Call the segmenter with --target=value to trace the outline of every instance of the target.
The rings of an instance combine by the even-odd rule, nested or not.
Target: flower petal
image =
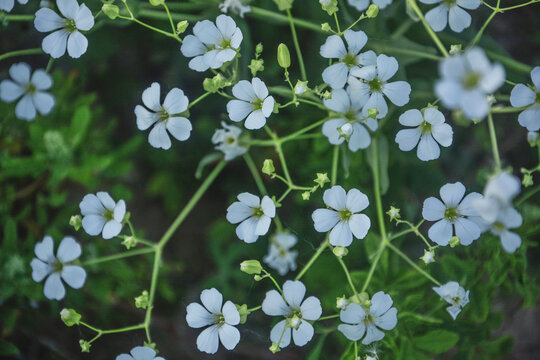
[[[312,325],[308,322],[303,320],[298,328],[299,329],[293,329],[292,331],[292,335],[295,345],[299,346],[303,346],[307,344],[313,337],[314,333],[314,329]]]
[[[201,332],[197,338],[197,347],[199,351],[204,352],[209,354],[213,354],[217,352],[219,344],[219,327],[216,325],[212,325]]]
[[[171,146],[171,141],[169,136],[166,130],[166,125],[162,122],[158,122],[152,129],[149,134],[148,140],[150,145],[155,148],[161,148],[165,150],[169,149]]]
[[[42,260],[43,262],[48,263],[52,262],[55,258],[54,253],[54,242],[52,237],[47,235],[43,239],[41,242],[36,243],[35,248],[34,246],[34,251],[38,259]]]
[[[228,350],[233,350],[240,341],[240,333],[238,329],[228,324],[223,324],[218,331],[220,340],[223,346]]]
[[[351,229],[348,222],[339,221],[334,228],[330,231],[329,241],[331,245],[336,246],[342,246],[346,247],[350,245],[353,239]]]
[[[344,87],[347,81],[348,73],[348,68],[346,64],[342,62],[339,62],[325,68],[322,74],[323,81],[328,84],[334,89],[339,89]]]
[[[364,214],[355,214],[350,217],[349,224],[350,229],[356,238],[363,239],[367,234],[370,228],[371,223],[369,217]]]
[[[203,306],[198,303],[190,303],[186,309],[187,313],[186,316],[186,320],[189,326],[193,328],[199,328],[213,324],[214,318]]]
[[[339,219],[337,212],[329,209],[318,209],[313,212],[312,217],[314,224],[315,230],[319,232],[326,232],[333,228],[337,223]]]
[[[448,183],[441,187],[440,192],[440,196],[444,203],[448,207],[457,207],[461,200],[462,200],[466,190],[464,185],[460,181],[455,183]]]
[[[73,261],[81,256],[82,250],[80,244],[72,237],[68,236],[64,237],[59,246],[57,252],[57,257],[60,262],[65,263]]]
[[[296,308],[300,308],[302,301],[304,298],[306,290],[305,286],[302,282],[297,280],[293,281],[288,279],[283,286],[283,293],[286,301],[290,307]]]
[[[201,292],[200,298],[203,305],[207,308],[211,314],[217,314],[221,313],[223,298],[222,294],[215,288],[206,289]]]
[[[62,279],[70,286],[75,289],[80,289],[84,285],[86,278],[86,272],[81,266],[68,265],[63,267],[61,275]]]
[[[300,308],[302,314],[302,318],[308,320],[313,321],[319,319],[322,313],[322,309],[320,300],[313,296],[311,296],[305,299]]]
[[[262,304],[262,310],[266,315],[273,316],[284,316],[288,315],[289,311],[289,306],[285,302],[283,298],[280,293],[276,290],[271,290],[267,292]]]
[[[453,232],[452,224],[445,219],[437,221],[434,225],[432,225],[428,231],[428,235],[431,240],[438,244],[442,246],[447,246],[452,236]]]
[[[286,347],[290,344],[291,338],[291,328],[286,327],[287,320],[286,319],[277,323],[272,329],[270,335],[270,340],[274,343],[278,343],[280,348]]]
[[[235,304],[231,301],[226,301],[222,309],[222,313],[224,317],[226,323],[230,325],[238,325],[240,322],[240,315],[238,310]]]
[[[180,141],[184,141],[188,139],[192,130],[192,125],[190,121],[186,118],[182,117],[172,117],[167,120],[166,125],[167,129],[173,137]]]
[[[54,273],[49,276],[45,282],[44,287],[44,294],[48,299],[53,300],[62,300],[65,296],[65,288],[61,281],[59,273]]]
[[[387,294],[381,291],[379,291],[372,296],[370,310],[368,312],[376,317],[382,316],[386,312],[392,307],[393,301],[391,297]]]
[[[119,222],[115,220],[111,220],[107,222],[106,222],[103,228],[102,235],[103,239],[110,239],[120,234],[122,227],[122,223]]]
[[[422,217],[428,221],[436,221],[444,218],[446,207],[440,200],[434,197],[430,197],[424,201],[422,212]]]
[[[52,272],[52,269],[50,265],[36,258],[34,258],[31,262],[30,264],[32,268],[32,279],[37,282],[41,282],[44,278]]]
[[[142,98],[143,104],[152,111],[157,112],[162,109],[160,99],[160,84],[156,82],[153,82],[150,87],[149,87],[143,91]]]

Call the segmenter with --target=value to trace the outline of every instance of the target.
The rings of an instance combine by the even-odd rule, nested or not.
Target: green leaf
[[[444,330],[434,330],[423,335],[413,340],[414,346],[420,349],[430,353],[438,354],[443,353],[449,350],[458,342],[459,338],[458,334],[450,331]]]
[[[205,168],[207,165],[212,163],[222,158],[222,154],[217,152],[215,153],[211,153],[204,156],[200,161],[197,167],[195,174],[195,178],[197,179],[201,179]]]
[[[91,114],[88,105],[84,105],[84,106],[77,108],[72,118],[71,125],[69,131],[71,141],[71,145],[72,149],[76,149],[83,139],[87,131],[91,118]]]
[[[15,356],[19,355],[19,351],[17,347],[13,344],[3,339],[0,339],[0,355],[5,356]]]
[[[367,159],[370,166],[373,171],[374,163],[374,151],[377,151],[378,162],[380,182],[381,194],[384,195],[388,191],[389,187],[388,163],[389,155],[389,150],[387,138],[382,136],[378,139],[377,143],[378,145],[376,150],[373,145],[369,147],[367,151],[368,155]]]
[[[2,246],[3,252],[8,253],[13,251],[16,249],[17,239],[17,228],[16,223],[14,219],[10,217],[8,217],[4,225],[4,233],[3,248]]]
[[[309,360],[317,360],[320,358],[325,339],[326,339],[326,335],[323,335],[309,353],[306,359]]]

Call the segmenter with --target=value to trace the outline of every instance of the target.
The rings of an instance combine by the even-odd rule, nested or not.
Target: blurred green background
[[[87,322],[103,329],[140,323],[145,313],[134,306],[133,298],[149,287],[152,258],[146,255],[87,267],[88,279],[82,290],[68,289],[66,298],[59,302],[44,299],[43,286],[32,281],[30,264],[35,243],[48,234],[53,236],[57,245],[64,235],[72,235],[83,244],[83,260],[124,251],[119,239],[107,241],[74,231],[67,223],[85,194],[106,190],[116,199],[124,199],[138,234],[156,242],[201,182],[193,176],[201,158],[214,151],[210,138],[226,117],[226,99],[216,95],[190,110],[194,130],[187,142],[174,141],[170,151],[155,150],[147,142],[147,134],[137,130],[133,110],[141,101],[141,92],[156,80],[164,92],[179,86],[192,101],[203,93],[203,74],[189,70],[177,42],[122,20],[109,21],[103,15],[88,35],[89,50],[80,60],[63,57],[53,64],[53,91],[58,103],[51,114],[29,123],[14,118],[14,104],[0,104],[0,359],[112,359],[145,341],[144,331],[104,336],[94,343],[89,354],[81,354],[78,341],[95,335],[86,329],[66,328],[58,316],[62,307],[76,308]],[[368,291],[388,291],[402,316],[397,328],[387,334],[381,346],[381,359],[536,359],[540,349],[540,311],[538,307],[538,240],[540,211],[537,195],[519,208],[526,222],[519,232],[525,243],[513,256],[502,252],[498,240],[487,234],[468,248],[445,249],[429,270],[440,281],[458,280],[471,290],[471,302],[455,322],[451,320],[429,283],[394,255],[384,256]],[[158,287],[151,332],[161,355],[168,359],[199,359],[210,358],[196,350],[195,339],[200,331],[186,327],[185,305],[197,299],[202,288],[217,287],[227,299],[252,307],[260,304],[271,283],[257,283],[237,269],[240,262],[249,258],[262,259],[268,248],[267,236],[247,245],[236,238],[233,226],[225,221],[226,208],[241,191],[257,193],[257,188],[242,158],[231,162],[168,244]],[[396,1],[375,19],[362,21],[356,28],[364,30],[369,38],[367,47],[396,57],[401,65],[397,77],[412,83],[411,103],[400,109],[392,107],[382,129],[387,144],[389,188],[383,199],[385,210],[392,205],[401,208],[404,219],[419,221],[422,200],[437,193],[443,183],[462,181],[469,191],[482,191],[487,171],[492,164],[487,125],[454,123],[454,144],[443,152],[438,162],[422,163],[411,153],[402,153],[393,141],[401,112],[435,100],[430,91],[437,76],[437,62],[404,55],[399,49],[411,49],[437,54],[421,24],[409,19],[403,1]],[[338,332],[326,336],[332,322],[319,326],[315,338],[304,348],[290,347],[273,356],[268,350],[271,319],[258,312],[240,327],[242,341],[232,353],[221,348],[214,359],[339,359],[349,344]],[[479,45],[532,66],[540,64],[539,5],[497,15]],[[245,19],[234,17],[244,34],[241,55],[241,79],[251,78],[248,67],[257,43],[263,42],[265,69],[259,76],[270,86],[284,86],[282,73],[275,60],[277,45],[282,41],[291,48],[293,83],[299,76],[288,25],[248,13]],[[299,192],[289,196],[278,212],[286,227],[298,237],[298,268],[305,264],[324,237],[312,229],[311,212],[322,205],[322,191],[317,191],[309,201],[301,201]],[[310,186],[316,172],[330,172],[331,147],[325,138],[285,144],[284,148],[294,180],[301,185]],[[526,130],[517,124],[517,113],[494,117],[503,162],[517,173],[521,167],[535,167],[538,159],[526,140]],[[329,253],[320,258],[304,279],[309,292],[322,299],[324,314],[335,314],[335,298],[347,293],[345,278],[334,256]],[[357,187],[373,200],[371,172],[364,151],[343,153],[338,183],[346,188]],[[31,23],[4,22],[0,24],[0,53],[39,46],[42,38]],[[288,108],[270,117],[268,125],[282,136],[325,117],[324,112],[302,104],[298,109]],[[320,75],[326,63],[317,53],[326,36],[319,32],[297,28],[311,87],[322,82]],[[345,261],[353,271],[353,279],[362,285],[378,242],[375,226],[365,241],[355,241]],[[440,34],[444,44],[468,44],[490,13],[486,7],[473,12],[473,25],[460,35],[447,31]],[[316,24],[332,21],[316,1],[295,0],[293,15]],[[180,13],[189,14],[190,28],[197,19],[216,19],[219,1],[197,0]],[[439,329],[459,335],[459,339],[442,332],[458,344],[443,355],[434,355],[428,332]],[[46,68],[46,56],[33,56],[0,61],[0,79],[6,79],[10,64],[24,60],[36,68]],[[411,236],[395,242],[414,260],[423,254],[422,242]],[[279,172],[279,161],[271,148],[251,148],[257,166],[266,158],[273,158]],[[339,17],[343,25],[352,23],[360,14],[340,1]],[[507,78],[514,82],[531,81],[528,73],[507,68]],[[285,189],[281,183],[263,176],[270,193],[279,196]],[[273,1],[252,1],[253,6],[278,12]],[[153,10],[145,1],[131,1],[134,12]],[[37,1],[23,7],[17,5],[12,13],[34,13]],[[90,0],[85,3],[96,13],[102,2]],[[167,28],[167,21],[145,19],[155,26]],[[506,84],[498,93],[508,95],[512,87]],[[369,206],[368,215],[375,219],[374,206]],[[262,129],[252,136],[265,138]],[[187,1],[167,1],[172,5]]]

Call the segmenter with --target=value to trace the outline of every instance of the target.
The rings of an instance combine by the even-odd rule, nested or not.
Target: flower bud
[[[69,224],[77,231],[78,231],[82,225],[82,217],[79,215],[74,215],[70,217]]]
[[[529,173],[525,173],[527,174],[524,174],[522,182],[523,186],[526,187],[532,186],[534,184],[532,175]]]
[[[333,248],[333,252],[337,257],[342,258],[342,257],[347,255],[348,253],[348,249],[345,247],[337,246]]]
[[[286,69],[290,67],[291,62],[290,58],[290,54],[288,48],[285,44],[281,43],[280,43],[278,47],[278,55],[277,55],[279,66],[285,69]]]
[[[351,302],[344,296],[343,296],[336,299],[336,306],[338,309],[345,310],[349,304]]]
[[[262,267],[259,261],[255,260],[244,260],[240,265],[240,270],[245,273],[250,274],[248,275],[260,274],[262,270]]]
[[[263,51],[263,45],[262,43],[258,43],[255,50],[257,55],[260,55]]]
[[[328,100],[332,98],[332,94],[331,92],[327,90],[326,92],[325,90],[325,92],[321,94],[324,99]]]
[[[179,22],[178,23],[176,29],[176,33],[179,34],[181,34],[185,32],[189,24],[186,20],[184,20]]]
[[[263,163],[262,171],[264,174],[271,175],[275,173],[275,168],[272,160],[270,159],[265,159]]]
[[[148,291],[144,290],[140,296],[136,297],[135,298],[135,304],[136,308],[146,309],[148,307],[149,303],[149,295]]]
[[[424,255],[421,257],[420,258],[426,265],[435,261],[435,252],[432,250],[424,250]]]
[[[390,210],[389,209],[386,213],[390,218],[391,221],[394,220],[400,219],[401,218],[400,213],[400,209],[396,208],[393,205],[392,207],[391,205]]]
[[[128,250],[136,246],[137,244],[137,239],[133,236],[126,236],[122,242],[121,244],[125,246],[127,250]]]
[[[119,13],[119,7],[113,4],[103,4],[102,9],[101,9],[104,14],[112,20],[116,19],[118,17]]]
[[[273,354],[275,354],[281,350],[278,344],[276,343],[272,343],[272,344],[269,349]]]
[[[369,18],[373,18],[377,17],[377,16],[379,12],[379,7],[376,5],[375,4],[371,4],[366,11],[366,16]]]
[[[455,236],[453,236],[450,241],[449,244],[451,248],[453,248],[457,246],[461,243],[459,237]]]
[[[331,30],[331,26],[326,22],[322,24],[321,25],[321,29],[324,31],[329,31]]]
[[[89,353],[90,351],[91,344],[88,341],[84,340],[81,339],[79,342],[81,348],[81,352],[85,352]]]
[[[264,70],[264,60],[262,59],[252,59],[249,66],[248,67],[251,71],[253,77],[254,77],[258,74],[257,73]]]
[[[82,316],[73,309],[68,309],[64,308],[60,313],[61,319],[63,321],[66,326],[70,327],[74,325],[78,325],[80,321],[81,317]]]
[[[327,175],[327,173],[317,173],[317,178],[313,181],[316,183],[322,188],[323,188],[325,184],[330,182],[330,180]]]
[[[377,108],[373,108],[368,110],[368,117],[372,118],[376,118],[376,117],[379,113]]]
[[[451,55],[455,55],[461,53],[462,49],[462,45],[460,44],[456,44],[458,45],[451,45],[450,48],[449,52]]]
[[[149,0],[150,4],[153,6],[158,6],[163,5],[165,1],[163,0]]]
[[[240,324],[242,324],[246,323],[247,319],[247,317],[250,313],[247,308],[247,306],[246,304],[240,305],[235,304],[236,307],[240,315]]]
[[[300,95],[304,94],[307,90],[307,81],[302,81],[298,80],[294,88],[294,92],[296,95]]]
[[[338,4],[337,0],[319,0],[319,4],[320,3],[323,10],[327,12],[331,16],[339,10],[338,8]]]
[[[311,192],[307,191],[306,191],[302,193],[302,199],[305,200],[309,200],[310,198]]]
[[[260,281],[265,277],[258,275],[254,275],[254,280],[256,281]]]

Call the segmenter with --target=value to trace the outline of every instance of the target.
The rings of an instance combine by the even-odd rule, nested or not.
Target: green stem
[[[390,242],[387,242],[386,246],[387,246],[391,249],[398,255],[402,258],[417,271],[434,283],[439,286],[441,286],[441,283],[434,278],[432,276],[422,269],[417,265],[406,255],[402,252]]]
[[[324,251],[329,244],[328,238],[328,234],[327,237],[321,244],[315,253],[308,262],[298,274],[295,279],[296,280],[300,280],[303,276],[313,264],[316,260]]]
[[[480,39],[488,25],[498,12],[499,12],[500,0],[498,0],[496,8],[493,11],[476,35],[472,41],[470,45],[471,47],[476,45]]]
[[[348,269],[342,258],[338,256],[336,256],[336,258],[340,264],[345,274],[350,287],[353,293],[353,296],[356,296],[358,293],[354,284],[352,280],[352,278]]]
[[[368,273],[368,275],[362,287],[361,293],[362,292],[364,292],[367,288],[368,287],[379,261],[386,247],[386,241],[381,241],[381,242],[377,251],[376,256],[372,264]]]
[[[279,23],[284,24],[288,24],[290,20],[288,17],[278,13],[261,8],[253,6],[251,6],[251,11],[246,15],[256,17],[263,20],[273,20]],[[324,33],[320,26],[308,21],[296,18],[292,18],[292,22],[296,25],[308,29],[313,30],[320,33]]]
[[[39,55],[43,54],[43,50],[40,48],[33,48],[31,49],[17,50],[5,53],[1,55],[0,56],[0,61],[11,57],[27,55]]]
[[[155,293],[156,293],[158,277],[162,254],[162,248],[157,246],[155,255],[154,260],[152,275],[150,292],[149,297],[149,301],[146,313],[145,318],[144,324],[148,342],[151,342],[150,330],[149,329],[151,320],[151,316],[154,305]]]
[[[381,234],[382,241],[387,241],[387,236],[385,227],[381,196],[380,189],[380,173],[379,164],[378,143],[378,139],[374,138],[371,146],[373,147],[373,168],[374,190],[376,202],[377,216]]]
[[[94,265],[95,264],[126,258],[139,255],[151,253],[155,252],[155,248],[144,248],[142,249],[132,250],[127,252],[103,257],[100,257],[86,261],[82,262],[82,266]]]
[[[320,318],[315,321],[321,321],[331,319],[337,318],[341,315],[339,314],[334,314],[336,315],[332,315],[320,317]]]
[[[189,104],[188,108],[190,108],[197,104],[199,102],[204,99],[211,94],[210,92],[206,92],[200,96],[192,102]]]
[[[142,26],[161,34],[171,38],[175,39],[181,43],[183,41],[174,33],[170,33],[145,23],[133,17],[128,17],[119,15],[118,18],[126,20],[132,21]]]
[[[162,4],[168,16],[172,31],[173,34],[176,34],[176,29],[174,25],[173,18],[172,20],[171,14],[167,5],[164,1],[163,4]]]
[[[445,47],[437,35],[430,26],[427,22],[423,14],[417,4],[415,0],[407,0],[407,1],[413,10],[418,16],[423,24],[426,30],[434,42],[441,52],[445,57],[449,57],[449,54]]]
[[[14,21],[29,22],[34,20],[36,16],[32,15],[8,14],[0,14],[0,21],[5,20],[9,22],[10,21]]]
[[[303,58],[299,44],[297,35],[292,15],[290,9],[287,9],[286,12],[287,12],[287,16],[291,30],[293,41],[299,62],[302,80],[307,82],[307,77],[304,63]]]
[[[488,125],[490,137],[492,151],[495,164],[495,165],[497,172],[500,171],[501,167],[501,162],[498,147],[497,139],[494,125],[492,115],[490,112],[488,115]]]
[[[331,186],[332,186],[336,185],[337,181],[338,166],[339,158],[339,150],[340,152],[339,146],[334,146],[333,152],[333,156],[331,172]]]

